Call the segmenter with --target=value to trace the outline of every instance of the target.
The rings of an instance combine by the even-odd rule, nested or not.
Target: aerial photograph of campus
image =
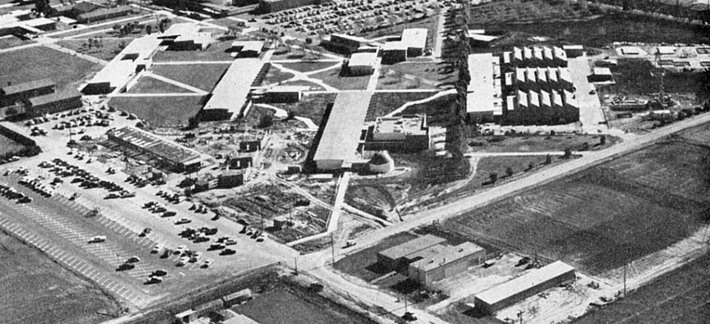
[[[601,323],[710,324],[710,0],[0,0],[0,324],[332,324],[416,323],[425,324]]]

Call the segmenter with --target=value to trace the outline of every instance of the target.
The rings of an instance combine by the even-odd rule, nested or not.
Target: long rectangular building
[[[149,154],[167,164],[177,171],[197,171],[201,166],[201,156],[197,152],[143,130],[130,126],[125,127],[107,132],[108,138],[112,141],[140,151]]]
[[[432,235],[425,235],[387,249],[378,253],[378,261],[390,269],[396,269],[406,265],[407,261],[406,256],[416,253],[436,245],[446,242],[443,238]]]
[[[470,80],[467,88],[466,111],[469,118],[478,122],[483,122],[494,121],[502,116],[502,100],[501,93],[502,89],[497,85],[500,81],[500,77],[499,57],[494,56],[490,53],[472,54],[468,56],[468,65]]]
[[[575,279],[575,269],[560,260],[546,266],[489,289],[475,296],[475,307],[480,309],[484,313],[490,314],[521,301],[536,294],[565,282],[570,281]]]
[[[313,158],[317,169],[323,171],[337,171],[343,169],[350,169],[352,162],[356,160],[356,153],[361,137],[362,130],[369,105],[373,92],[362,91],[364,92],[343,92],[339,93],[334,102],[328,117]]]
[[[244,58],[235,60],[230,66],[212,92],[211,96],[204,108],[205,118],[210,120],[227,119],[240,114],[249,102],[248,97],[252,84],[265,64],[258,58]]]

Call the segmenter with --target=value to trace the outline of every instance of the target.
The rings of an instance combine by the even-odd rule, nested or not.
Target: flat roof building
[[[338,171],[342,169],[349,169],[356,158],[356,154],[361,137],[362,130],[369,105],[373,92],[362,91],[364,92],[340,92],[333,103],[314,155],[313,160],[318,170],[325,171]]]
[[[428,234],[389,248],[378,253],[377,257],[379,262],[389,269],[398,269],[406,266],[408,261],[406,259],[407,256],[421,251],[436,245],[446,242],[443,238]]]
[[[205,118],[211,120],[228,119],[234,116],[240,115],[250,103],[248,96],[251,90],[252,85],[264,66],[264,64],[259,58],[246,58],[234,60],[213,90],[209,99],[204,107]]]
[[[127,126],[122,128],[109,131],[107,133],[109,140],[128,147],[134,149],[138,150],[142,153],[147,153],[165,163],[177,171],[195,171],[200,169],[201,165],[201,158],[200,154],[193,150],[184,147],[171,141],[132,126]]]
[[[422,55],[424,50],[426,47],[428,30],[425,28],[411,28],[403,30],[401,38],[401,42],[407,47],[408,56],[418,56]]]
[[[474,303],[476,308],[478,308],[484,313],[491,314],[499,310],[512,305],[536,294],[565,282],[570,281],[575,279],[575,269],[559,260],[551,264],[494,287],[476,295]]]
[[[425,114],[417,115],[405,115],[397,117],[378,117],[374,125],[369,128],[365,143],[365,150],[381,150],[396,151],[415,152],[429,149],[431,144],[431,137],[427,123]]]
[[[593,74],[589,76],[590,81],[593,82],[606,82],[613,81],[613,75],[610,69],[606,67],[594,67],[592,73]]]
[[[32,117],[41,116],[45,114],[58,112],[82,107],[81,94],[80,92],[73,88],[69,88],[63,91],[40,96],[30,98],[25,109],[25,113],[27,117]]]
[[[237,57],[258,57],[262,51],[265,43],[262,41],[235,41],[231,44],[230,51],[233,52],[237,52]]]
[[[376,52],[360,52],[356,53],[353,53],[350,58],[348,63],[349,75],[369,75],[373,73],[378,58]]]
[[[497,67],[499,72],[499,58],[494,56],[489,52],[484,54],[472,54],[468,56],[468,66],[470,77],[470,81],[467,87],[466,112],[468,116],[478,122],[493,121],[502,115],[502,102],[500,86],[496,86],[496,79],[500,79],[500,75],[495,73]]]
[[[430,285],[434,282],[450,277],[465,271],[471,266],[477,265],[485,262],[486,254],[485,249],[471,242],[465,242],[456,246],[449,246],[439,245],[429,248],[433,253],[422,253],[422,258],[409,264],[408,271],[408,277],[424,285]]]

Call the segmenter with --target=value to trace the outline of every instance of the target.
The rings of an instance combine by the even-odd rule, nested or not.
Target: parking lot
[[[0,182],[22,193],[27,202],[0,196],[0,227],[43,251],[51,258],[93,281],[131,306],[141,308],[167,295],[201,287],[250,269],[272,263],[278,259],[293,258],[294,251],[281,247],[266,237],[260,242],[240,233],[244,227],[225,218],[214,219],[214,213],[188,201],[175,203],[155,194],[165,190],[164,186],[140,186],[127,182],[128,175],[118,170],[107,174],[108,166],[87,157],[79,159],[76,151],[69,155],[67,130],[52,129],[53,122],[34,125],[48,132],[47,136],[39,136],[35,138],[46,153],[5,165],[0,170]],[[187,229],[216,229],[216,233],[209,235],[195,233],[191,239],[177,235]],[[107,128],[90,126],[84,133],[94,138],[102,136]],[[142,207],[151,201],[159,203],[166,210],[158,213]],[[155,276],[162,278],[147,285],[149,278],[157,270],[163,270],[168,274]],[[217,239],[227,236],[230,240],[226,246],[218,246]],[[105,237],[105,242],[87,243],[97,236]],[[116,124],[130,122],[125,118],[116,116]],[[20,166],[27,167],[27,174],[17,173]],[[214,260],[208,267],[204,266],[207,259]],[[227,249],[233,250],[234,254],[224,255]],[[139,262],[127,262],[135,256]],[[175,223],[184,218],[185,224]],[[174,254],[179,247],[184,251]],[[29,134],[30,128],[26,126],[25,131]],[[151,232],[142,234],[148,228]],[[159,251],[152,252],[159,245]]]

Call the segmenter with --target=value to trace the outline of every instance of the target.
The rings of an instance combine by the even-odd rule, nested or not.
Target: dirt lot
[[[17,50],[5,53],[0,53],[0,84],[7,85],[9,81],[15,84],[31,81],[43,78],[49,78],[56,82],[58,89],[64,89],[71,85],[78,86],[87,75],[91,72],[100,70],[101,66],[77,57],[45,47],[33,47],[25,49]]]
[[[680,268],[661,277],[631,293],[628,297],[606,307],[594,310],[581,318],[571,322],[576,324],[607,323],[656,323],[660,324],[683,323],[696,324],[707,323],[710,318],[710,308],[707,307],[710,302],[710,276],[708,272],[710,268],[710,254],[705,254],[704,256],[693,261]]]
[[[708,148],[678,142],[659,144],[644,150],[636,152],[569,178],[551,183],[451,220],[444,224],[448,230],[503,246],[528,252],[536,252],[551,259],[561,259],[578,266],[581,270],[596,274],[619,267],[629,261],[662,249],[686,237],[703,223],[702,214],[710,203],[707,173],[703,162],[709,152]]]
[[[220,79],[229,66],[229,64],[188,64],[184,65],[154,65],[152,68],[153,73],[206,91],[211,91],[216,84]]]
[[[562,152],[565,148],[569,148],[574,151],[581,151],[584,147],[584,143],[588,143],[588,150],[599,150],[608,147],[619,139],[606,135],[605,144],[601,146],[601,142],[600,136],[592,135],[558,135],[556,136],[488,136],[472,138],[469,142],[469,152]]]
[[[200,96],[172,96],[170,97],[160,96],[154,97],[117,97],[113,98],[109,101],[109,105],[119,110],[133,113],[141,119],[149,124],[149,127],[176,127],[182,125],[187,125],[189,119],[197,114],[202,107],[201,101],[204,98]]]
[[[187,89],[147,76],[143,76],[127,93],[191,93],[191,91]]]
[[[310,118],[316,125],[320,125],[327,106],[335,101],[337,94],[333,93],[319,94],[309,94],[307,92],[299,102],[291,104],[270,104],[283,109],[289,112],[293,112],[296,116]]]
[[[267,286],[258,287],[254,299],[232,308],[235,312],[243,314],[261,323],[286,324],[328,324],[333,323],[356,324],[374,323],[371,320],[308,289],[280,280],[280,282],[272,283]]]
[[[14,141],[13,140],[2,135],[0,135],[0,156],[4,156],[5,154],[12,153],[16,152],[24,148],[24,146]]]
[[[618,59],[618,65],[610,67],[610,69],[614,75],[615,84],[611,85],[606,85],[599,87],[599,94],[626,95],[651,95],[660,91],[660,77],[651,77],[652,73],[658,71],[649,60],[642,59]],[[688,72],[678,73],[666,72],[663,81],[665,93],[690,93],[702,98],[708,96],[708,90],[703,78],[702,73],[692,73]]]
[[[102,291],[89,282],[66,270],[46,257],[43,253],[24,244],[20,241],[0,232],[0,273],[2,273],[0,302],[3,306],[0,310],[0,321],[7,324],[24,323],[97,323],[117,317],[121,312],[120,306],[114,299],[109,297]]]
[[[370,281],[390,272],[377,262],[377,254],[382,251],[394,246],[398,245],[416,238],[416,236],[408,232],[403,232],[389,237],[381,241],[376,245],[347,256],[339,260],[335,264],[335,269],[360,278],[366,281]]]

